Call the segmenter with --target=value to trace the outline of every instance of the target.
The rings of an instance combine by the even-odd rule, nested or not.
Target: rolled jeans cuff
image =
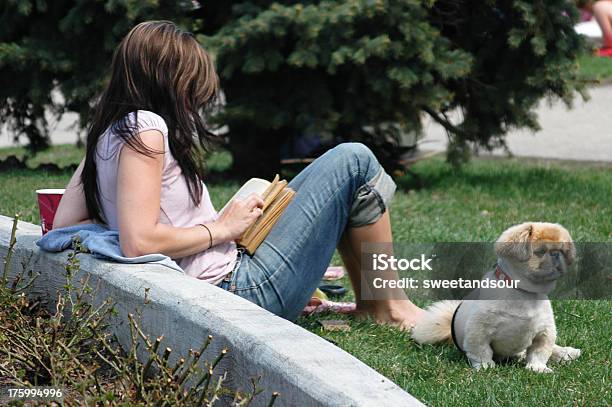
[[[348,227],[359,227],[374,223],[383,215],[391,201],[396,189],[396,184],[388,174],[381,167],[378,173],[369,181],[360,187],[357,191],[349,213]]]

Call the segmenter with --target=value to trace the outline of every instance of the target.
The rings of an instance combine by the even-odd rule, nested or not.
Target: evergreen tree
[[[79,112],[82,126],[86,126],[91,102],[101,90],[107,78],[113,51],[123,36],[135,25],[143,20],[168,18],[190,29],[193,20],[188,14],[194,7],[192,1],[124,0],[3,0],[0,4],[0,122],[7,122],[16,139],[23,134],[27,135],[32,150],[36,151],[48,147],[48,115],[44,115],[46,109],[57,119],[66,111]]]
[[[575,91],[583,88],[577,77],[577,58],[585,44],[572,28],[579,15],[572,2],[566,0],[532,1],[415,0],[269,1],[259,0],[228,2],[93,0],[67,1],[5,1],[0,19],[0,120],[10,119],[14,129],[27,133],[35,148],[45,144],[43,109],[50,106],[58,114],[67,109],[79,112],[85,124],[89,103],[103,83],[113,47],[135,23],[148,19],[171,19],[198,35],[199,40],[215,54],[226,104],[213,121],[230,126],[229,147],[234,156],[234,169],[238,174],[266,176],[277,170],[280,144],[304,134],[317,134],[329,140],[362,140],[375,147],[379,156],[394,158],[393,140],[399,131],[419,130],[423,113],[431,116],[448,130],[451,141],[448,158],[457,163],[464,159],[470,142],[486,148],[503,145],[504,135],[510,127],[538,128],[533,109],[541,97],[554,96],[570,103]],[[65,96],[65,103],[53,103],[50,92],[57,87]],[[457,109],[462,112],[460,123],[447,120],[448,113]],[[390,167],[394,160],[382,160]]]

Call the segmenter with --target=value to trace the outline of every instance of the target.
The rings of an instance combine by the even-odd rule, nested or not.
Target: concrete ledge
[[[275,405],[287,406],[418,406],[422,404],[395,384],[346,352],[300,327],[274,315],[241,298],[216,287],[158,265],[124,265],[100,261],[87,254],[79,254],[81,272],[90,275],[90,284],[99,288],[99,298],[112,297],[117,304],[119,319],[113,323],[113,330],[122,344],[129,343],[129,328],[125,318],[127,313],[140,309],[142,329],[151,336],[165,335],[163,345],[171,347],[175,358],[186,354],[189,348],[198,348],[210,333],[214,338],[210,355],[215,355],[224,347],[231,349],[222,368],[230,373],[230,384],[246,389],[250,378],[261,375],[260,387],[265,389],[265,393],[257,397],[255,406],[267,402],[272,391],[279,391],[281,396]],[[64,283],[64,266],[68,253],[50,254],[39,250],[34,241],[40,237],[40,227],[29,223],[19,222],[16,249],[13,256],[11,276],[21,271],[24,263],[40,275],[32,289],[32,295],[40,296],[51,302]],[[6,255],[12,223],[12,218],[0,216],[0,259]],[[148,298],[150,302],[144,306],[144,288],[149,288]]]

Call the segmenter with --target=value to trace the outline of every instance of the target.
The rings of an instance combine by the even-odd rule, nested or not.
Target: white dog
[[[568,231],[558,224],[529,222],[515,226],[505,231],[495,244],[498,261],[496,269],[484,275],[485,279],[505,280],[517,288],[482,288],[471,294],[462,301],[440,301],[427,308],[425,315],[417,324],[412,333],[413,339],[419,343],[429,344],[452,339],[460,350],[465,352],[471,365],[477,369],[496,366],[492,357],[513,357],[526,358],[526,368],[538,372],[553,372],[547,365],[549,359],[556,361],[574,360],[580,356],[580,349],[556,346],[556,328],[552,308],[547,295],[554,287],[556,279],[566,272],[566,267],[575,259],[575,248]]]

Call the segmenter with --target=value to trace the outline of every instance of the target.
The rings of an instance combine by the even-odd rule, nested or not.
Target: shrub
[[[110,318],[117,315],[112,300],[96,298],[97,292],[86,278],[76,283],[75,278],[79,272],[78,248],[70,253],[66,268],[66,284],[55,300],[54,312],[49,312],[43,301],[28,297],[28,290],[37,277],[23,264],[22,271],[10,281],[8,271],[11,267],[17,223],[16,217],[8,250],[0,280],[0,383],[0,387],[27,388],[34,386],[49,386],[61,390],[64,405],[147,405],[170,406],[218,405],[222,400],[224,405],[247,406],[261,390],[257,386],[258,380],[253,377],[251,392],[239,392],[225,385],[229,375],[219,372],[218,365],[229,349],[224,349],[210,361],[205,360],[204,354],[214,338],[210,335],[198,350],[190,349],[187,356],[171,361],[172,349],[163,346],[163,337],[152,339],[142,330],[135,315],[127,314],[131,335],[128,349],[121,348],[109,329]],[[274,393],[268,405],[272,406],[278,394]],[[138,350],[144,347],[144,363]],[[7,395],[0,393],[0,402]]]

